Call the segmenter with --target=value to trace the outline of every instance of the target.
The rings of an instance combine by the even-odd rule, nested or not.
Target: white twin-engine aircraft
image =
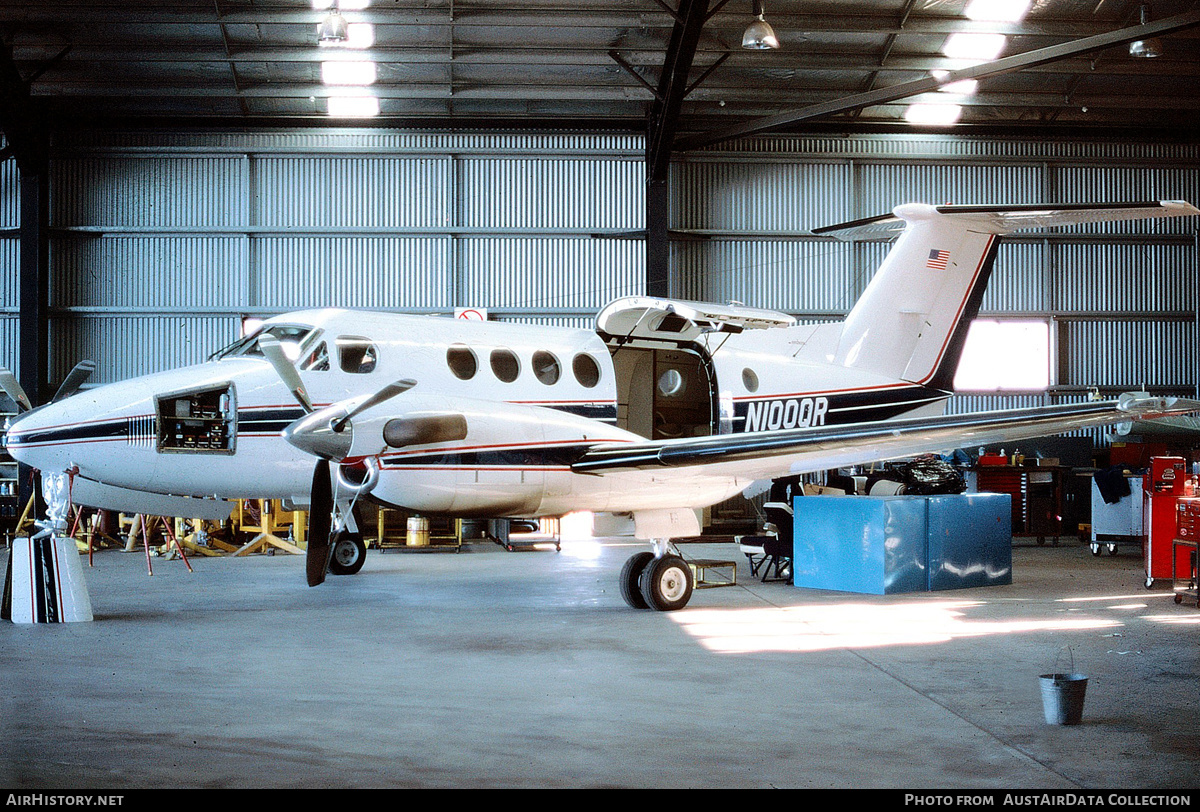
[[[670,540],[700,534],[699,511],[765,480],[957,447],[973,447],[1140,419],[1179,415],[1200,409],[1198,402],[1127,395],[1116,401],[952,416],[942,415],[969,325],[978,311],[1001,235],[1020,229],[1199,214],[1187,201],[1124,204],[1008,207],[903,205],[887,216],[818,231],[848,237],[902,233],[857,304],[840,324],[801,325],[783,312],[637,297],[615,301],[599,314],[595,330],[321,309],[282,315],[198,365],[74,392],[13,418],[6,434],[10,455],[70,489],[73,504],[154,515],[212,518],[228,516],[234,498],[286,499],[309,507],[308,582],[357,571],[366,552],[353,518],[353,499],[365,498],[430,517],[542,517],[578,511],[631,513],[638,536],[653,547],[630,558],[619,577],[623,597],[631,606],[672,611],[688,604],[693,575]],[[8,373],[2,377],[14,399],[29,403]]]

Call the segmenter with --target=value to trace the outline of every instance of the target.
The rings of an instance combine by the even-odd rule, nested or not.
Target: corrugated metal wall
[[[52,171],[52,377],[60,377],[82,356],[97,360],[96,381],[113,380],[201,359],[235,338],[243,315],[263,316],[294,309],[333,306],[447,314],[459,306],[488,307],[494,318],[590,325],[593,314],[611,298],[638,293],[644,286],[644,242],[630,237],[644,222],[642,144],[639,136],[422,134],[343,130],[323,132],[78,134],[57,142]]]
[[[844,244],[806,234],[811,228],[883,214],[902,202],[997,204],[1183,199],[1200,204],[1200,150],[1193,146],[927,136],[764,137],[716,147],[678,159],[673,166],[673,225],[683,233],[673,249],[673,290],[681,296],[783,309],[814,321],[846,312],[885,253],[880,244]],[[982,310],[984,317],[1041,319],[1052,324],[1053,378],[1049,393],[968,393],[952,398],[951,411],[1017,407],[1082,399],[1091,386],[1109,394],[1144,387],[1156,392],[1197,396],[1197,221],[1190,219],[1081,226],[1034,237],[1013,236],[1002,245]]]
[[[61,137],[55,147],[52,181],[52,376],[60,377],[82,356],[98,361],[97,380],[111,380],[198,359],[235,336],[242,316],[329,305],[447,313],[457,306],[486,306],[499,319],[585,326],[608,300],[644,290],[644,191],[641,137],[622,134],[467,134],[313,130],[304,132],[110,133]],[[847,311],[887,249],[881,244],[846,244],[806,234],[815,227],[883,213],[902,202],[1009,203],[1180,198],[1200,203],[1200,151],[1195,146],[883,135],[854,137],[759,137],[679,157],[672,165],[672,295],[787,310],[807,321],[835,320]],[[1141,386],[1193,396],[1197,386],[1196,222],[1085,226],[1006,242],[982,308],[985,316],[1045,318],[1054,325],[1055,381],[1050,393],[983,393],[956,398],[952,410],[1075,399],[1089,386],[1115,391]],[[16,238],[16,174],[11,161],[0,165],[0,300],[6,342],[16,311]]]

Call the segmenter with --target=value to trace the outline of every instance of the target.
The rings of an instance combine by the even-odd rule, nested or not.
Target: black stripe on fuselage
[[[121,419],[80,425],[21,431],[18,426],[8,432],[7,443],[8,447],[18,447],[22,445],[37,445],[117,439],[124,439],[129,436],[127,419]]]
[[[267,407],[263,408],[246,408],[238,411],[238,434],[279,434],[292,423],[304,416],[306,412],[300,407],[291,408],[285,407]]]
[[[122,418],[76,425],[21,431],[18,425],[6,435],[7,446],[12,447],[130,439],[130,421],[150,419],[158,422],[153,416],[143,415],[130,418]],[[271,435],[280,433],[289,425],[305,415],[303,408],[272,406],[242,409],[238,411],[237,430],[239,434]],[[542,407],[607,423],[616,422],[616,404],[556,404]]]
[[[538,404],[530,404],[569,414],[607,423],[615,423],[617,416],[617,405],[612,403],[603,404],[552,404],[548,405]]]
[[[946,399],[950,393],[925,387],[906,386],[892,389],[767,396],[736,402],[734,406],[734,433],[751,433],[787,429],[875,422],[899,417],[917,409]]]

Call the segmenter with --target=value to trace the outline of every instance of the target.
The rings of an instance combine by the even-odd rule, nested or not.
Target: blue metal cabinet
[[[836,497],[797,497],[794,504],[793,583],[801,587],[873,594],[889,594],[1011,584],[1011,498],[1004,494],[965,494],[943,496]]]

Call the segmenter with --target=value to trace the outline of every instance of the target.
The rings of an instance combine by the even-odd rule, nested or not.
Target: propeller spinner
[[[357,415],[411,389],[417,383],[413,380],[405,379],[388,385],[368,397],[349,399],[309,413],[285,428],[283,435],[286,440],[296,447],[321,459],[336,462],[344,460],[350,455],[353,439],[352,419]]]

